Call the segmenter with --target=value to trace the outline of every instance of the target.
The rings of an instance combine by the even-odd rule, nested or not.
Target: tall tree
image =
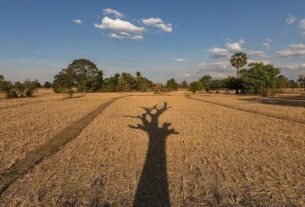
[[[210,89],[210,83],[212,79],[213,78],[209,75],[205,75],[201,78],[200,79],[201,83],[202,82],[204,89],[208,92]]]
[[[167,81],[167,85],[166,85],[169,90],[174,90],[174,91],[178,90],[178,84],[174,78],[171,78],[171,79]]]
[[[240,76],[239,77],[240,72],[239,74],[241,68],[247,64],[247,55],[246,53],[238,52],[231,56],[230,63],[231,61],[231,65],[237,69],[237,74],[236,72],[237,76],[235,77],[239,78]]]
[[[299,79],[298,77],[297,82],[299,83],[300,87],[305,89],[305,75],[299,75]]]
[[[269,64],[265,65],[264,63],[260,62],[258,63],[253,63],[249,64],[249,68],[248,69],[244,69],[240,71],[241,75],[241,79],[242,79],[245,85],[246,90],[250,92],[259,93],[261,89],[266,89],[275,88],[277,83],[278,77],[280,73],[280,69],[273,66],[273,65]]]
[[[75,87],[80,91],[86,92],[87,90],[90,91],[94,91],[96,90],[102,85],[103,81],[103,71],[98,69],[96,65],[89,60],[85,59],[77,59],[72,62],[66,69],[64,69],[58,74],[54,77],[54,86],[55,92],[57,89],[64,88],[70,88]]]

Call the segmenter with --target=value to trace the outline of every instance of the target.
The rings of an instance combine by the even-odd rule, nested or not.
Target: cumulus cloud
[[[184,77],[190,77],[192,76],[188,73],[184,74]]]
[[[297,18],[294,16],[290,15],[286,18],[286,22],[288,25],[292,24],[297,21]]]
[[[143,36],[141,35],[136,35],[125,32],[120,32],[118,33],[111,33],[110,36],[111,38],[123,40],[142,40],[143,38]]]
[[[289,45],[289,48],[294,49],[305,49],[305,44],[300,43],[298,44],[293,44]]]
[[[104,9],[103,10],[103,14],[106,15],[114,15],[114,17],[119,18],[125,17],[124,16],[124,15],[118,11],[114,9],[108,8]]]
[[[258,50],[252,50],[251,52],[251,50],[246,53],[251,57],[267,57],[265,53],[265,52]]]
[[[172,32],[173,28],[172,30],[172,24],[166,23],[164,23],[162,19],[158,18],[149,18],[147,19],[142,19],[142,23],[147,26],[149,26],[156,27],[165,32]]]
[[[227,48],[228,49],[232,51],[239,51],[243,50],[242,45],[246,42],[242,39],[237,42],[227,42],[225,45]]]
[[[301,56],[305,56],[305,50],[296,50],[290,49],[286,49],[284,50],[283,50],[276,52],[277,55],[281,57],[294,57]]]
[[[186,60],[182,58],[174,58],[173,60],[177,62],[186,62]]]
[[[205,70],[221,70],[221,71],[225,70],[230,69],[232,68],[231,64],[227,61],[221,61],[217,62],[205,63],[204,62],[199,64],[197,67],[198,69]]]
[[[286,68],[290,70],[305,70],[305,63],[301,64],[299,64],[287,65]]]
[[[78,19],[73,19],[72,22],[76,24],[82,24],[82,20]]]
[[[279,56],[282,57],[290,57],[305,56],[305,45],[301,43],[297,44],[293,44],[289,45],[290,46],[286,49],[281,50],[275,53]]]
[[[99,29],[110,29],[116,31],[124,32],[128,32],[139,33],[144,32],[145,29],[143,27],[139,27],[134,25],[128,21],[123,20],[119,19],[112,19],[106,16],[106,17],[103,18],[100,24],[95,23],[94,26]]]
[[[213,48],[209,50],[210,55],[213,57],[227,57],[231,54],[230,53],[227,49],[221,48],[215,47],[217,48]]]
[[[265,64],[270,64],[270,61],[268,60],[262,60],[252,59],[248,59],[247,62],[248,64],[252,63],[261,62]]]

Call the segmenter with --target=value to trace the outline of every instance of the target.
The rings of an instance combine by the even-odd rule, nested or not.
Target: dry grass
[[[185,98],[183,91],[166,96],[155,96],[151,94],[139,96],[132,96],[121,99],[111,105],[82,131],[80,135],[66,145],[58,152],[35,167],[32,171],[9,187],[0,198],[0,206],[100,206],[108,204],[115,206],[133,206],[143,168],[147,162],[145,158],[149,142],[148,138],[158,138],[162,137],[166,139],[166,169],[169,196],[172,206],[305,206],[305,200],[305,138],[305,125],[285,120],[242,111],[213,104]],[[116,94],[93,94],[81,98],[68,101],[71,108],[60,111],[58,118],[53,112],[59,110],[56,104],[42,103],[3,110],[2,115],[13,124],[27,122],[18,119],[17,113],[22,109],[28,113],[29,120],[39,119],[35,108],[40,108],[39,112],[51,122],[46,124],[44,128],[58,127],[58,121],[72,119],[87,112],[107,97]],[[209,97],[210,101],[243,107],[247,107],[276,114],[303,118],[298,114],[304,112],[304,108],[271,105],[241,100],[232,96],[214,96]],[[144,121],[136,117],[146,112],[140,107],[150,107],[167,102],[171,108],[165,111],[158,119],[160,130],[163,123],[171,123],[170,129],[174,129],[178,134],[173,133],[166,136],[161,133],[153,133],[148,126],[141,130],[130,126],[142,125]],[[28,125],[17,124],[23,131],[18,137],[1,135],[1,140],[5,139],[15,147],[18,140],[26,146],[21,137],[26,137],[36,143],[37,137],[49,137],[52,130],[41,129],[43,125],[37,125],[35,130],[25,131]],[[156,175],[163,175],[159,171],[155,171],[155,166],[150,166],[152,183],[157,179]],[[153,154],[149,162],[163,159]],[[158,186],[154,186],[156,190],[153,194],[157,195],[159,190],[165,190]],[[197,95],[198,99],[208,97]],[[7,128],[8,132],[13,133],[12,129]],[[27,137],[25,132],[33,134]],[[149,118],[148,123],[154,123]]]
[[[52,94],[50,95],[34,98],[16,99],[3,101],[2,105],[6,105],[6,107],[0,109],[1,124],[0,129],[0,173],[7,168],[26,155],[26,154],[45,142],[60,131],[85,115],[106,101],[120,94],[88,94],[84,97],[72,99],[67,99],[63,100],[61,95]]]
[[[300,101],[286,100],[274,98],[266,98],[255,96],[241,96],[231,95],[209,94],[198,94],[191,97],[201,100],[206,101],[231,107],[238,109],[260,114],[264,114],[273,117],[278,117],[286,120],[290,120],[300,122],[305,122],[305,101]],[[299,107],[295,107],[296,104]]]

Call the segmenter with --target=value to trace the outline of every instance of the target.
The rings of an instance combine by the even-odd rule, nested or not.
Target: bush
[[[265,97],[270,97],[272,93],[271,90],[272,89],[266,88],[261,88],[258,90],[258,94]]]
[[[193,92],[194,94],[198,91],[202,91],[203,89],[203,85],[201,81],[195,81],[191,83],[190,83],[189,87],[189,91]]]

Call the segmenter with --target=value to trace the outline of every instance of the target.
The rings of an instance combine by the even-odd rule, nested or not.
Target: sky
[[[170,78],[174,78],[179,81],[185,80],[190,81],[195,80],[208,73],[214,78],[223,78],[234,74],[235,69],[230,66],[229,60],[231,55],[240,51],[247,52],[249,62],[258,61],[272,64],[280,68],[283,74],[292,79],[296,79],[299,74],[305,74],[305,0],[299,0],[191,0],[123,0],[0,0],[0,74],[4,75],[8,80],[21,81],[28,78],[42,81],[52,81],[55,74],[70,64],[74,59],[85,58],[92,61],[109,76],[117,72],[129,72],[133,74],[137,71],[156,82],[163,82]]]

